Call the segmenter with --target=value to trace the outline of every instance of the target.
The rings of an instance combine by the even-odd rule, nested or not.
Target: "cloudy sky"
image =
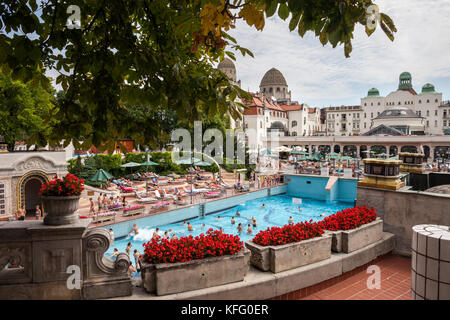
[[[311,31],[301,39],[296,30],[289,32],[288,25],[289,17],[286,22],[275,16],[268,19],[262,33],[240,21],[237,27],[232,33],[240,45],[249,49],[254,53],[255,57],[236,55],[237,76],[242,82],[242,88],[254,92],[259,90],[259,84],[266,71],[273,67],[279,69],[285,77],[294,100],[317,107],[360,104],[360,98],[366,96],[369,89],[375,87],[379,89],[380,94],[384,96],[397,89],[400,72],[408,71],[412,74],[413,86],[418,93],[426,82],[434,84],[438,92],[443,92],[443,100],[450,100],[450,0],[376,0],[381,12],[387,13],[394,21],[398,30],[395,36],[395,41],[391,42],[379,26],[369,39],[365,33],[362,25],[356,27],[353,42],[353,51],[350,58],[345,58],[342,46],[333,49],[328,43],[324,48]]]

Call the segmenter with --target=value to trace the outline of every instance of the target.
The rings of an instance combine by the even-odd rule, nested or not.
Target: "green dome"
[[[412,77],[410,73],[408,72],[404,72],[400,74],[399,81],[399,85],[398,89],[400,90],[403,89],[412,89]]]
[[[426,84],[422,87],[422,93],[431,93],[435,92],[435,88],[433,84],[428,83]]]
[[[368,92],[368,97],[379,97],[380,95],[378,89],[374,88],[371,88]]]
[[[411,80],[412,78],[411,74],[408,72],[403,72],[404,73],[401,73],[399,78],[401,79],[399,80]]]

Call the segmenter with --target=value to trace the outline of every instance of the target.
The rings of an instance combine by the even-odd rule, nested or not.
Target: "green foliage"
[[[125,137],[133,139],[140,145],[158,146],[160,136],[164,136],[173,116],[191,123],[195,120],[230,114],[235,118],[240,117],[239,109],[244,106],[236,101],[243,97],[250,98],[247,93],[231,83],[224,73],[214,68],[214,64],[226,56],[235,59],[232,50],[253,56],[248,49],[240,47],[228,32],[240,18],[258,30],[263,30],[266,16],[277,14],[282,19],[290,19],[289,30],[297,30],[302,38],[307,31],[312,31],[322,44],[343,45],[347,58],[352,50],[351,41],[356,24],[367,25],[367,6],[372,4],[372,0],[221,0],[132,0],[110,1],[80,0],[5,0],[0,3],[0,69],[11,75],[13,79],[45,88],[49,87],[49,80],[44,73],[53,68],[58,74],[55,82],[61,85],[66,94],[58,96],[53,116],[61,122],[52,124],[52,132],[35,130],[40,124],[29,110],[32,125],[20,123],[20,130],[6,130],[5,135],[13,136],[19,131],[26,130],[36,134],[41,142],[59,143],[63,138],[67,144],[72,141],[79,148],[79,139],[84,140],[83,147],[93,145],[103,150],[113,150],[115,141]],[[81,9],[80,29],[66,27],[68,5],[76,5]],[[381,14],[380,27],[391,40],[396,30],[393,22],[386,14]]]
[[[52,113],[57,111],[52,103],[53,98],[52,93],[52,88],[48,86],[44,87],[39,85],[34,86],[30,83],[24,83],[20,81],[12,79],[9,73],[4,73],[0,71],[0,135],[8,145],[8,149],[12,151],[16,141],[27,140],[28,144],[46,145],[45,137],[49,132],[51,125],[56,123],[56,120],[51,118]]]

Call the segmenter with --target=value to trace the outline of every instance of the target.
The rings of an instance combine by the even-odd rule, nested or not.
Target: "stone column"
[[[390,146],[388,145],[385,146],[386,150],[386,154],[390,154],[390,150],[389,152],[390,149]]]
[[[432,163],[434,160],[434,156],[435,148],[434,146],[430,146],[430,158]]]
[[[431,225],[417,225],[413,227],[412,248],[412,252],[411,289],[412,299],[419,300],[450,300],[450,228],[447,226]]]
[[[357,158],[360,158],[361,157],[360,150],[360,145],[356,145]]]
[[[309,144],[308,148],[309,147],[308,153],[309,151],[309,156],[312,156],[312,144]]]

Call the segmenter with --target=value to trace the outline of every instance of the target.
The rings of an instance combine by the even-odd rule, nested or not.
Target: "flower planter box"
[[[112,214],[94,215],[92,217],[94,223],[99,223],[112,220],[115,220],[116,214],[114,213]]]
[[[138,215],[142,213],[144,213],[145,208],[143,207],[141,208],[140,208],[129,210],[124,211],[122,216],[131,216]]]
[[[332,252],[340,252],[349,253],[355,251],[378,241],[382,238],[383,232],[383,222],[379,217],[376,220],[370,223],[366,224],[354,229],[349,230],[333,231],[326,231],[326,233],[332,237]]]
[[[323,236],[279,246],[260,246],[251,241],[247,241],[245,245],[251,252],[250,263],[262,271],[270,271],[276,273],[296,268],[330,258],[331,256],[331,247],[332,237],[329,235],[324,234]]]
[[[141,261],[141,274],[143,286],[146,292],[150,293],[154,293],[159,296],[206,288],[236,282],[243,281],[244,277],[247,273],[249,269],[250,252],[244,248],[238,254],[194,260],[187,262],[152,264]]]

